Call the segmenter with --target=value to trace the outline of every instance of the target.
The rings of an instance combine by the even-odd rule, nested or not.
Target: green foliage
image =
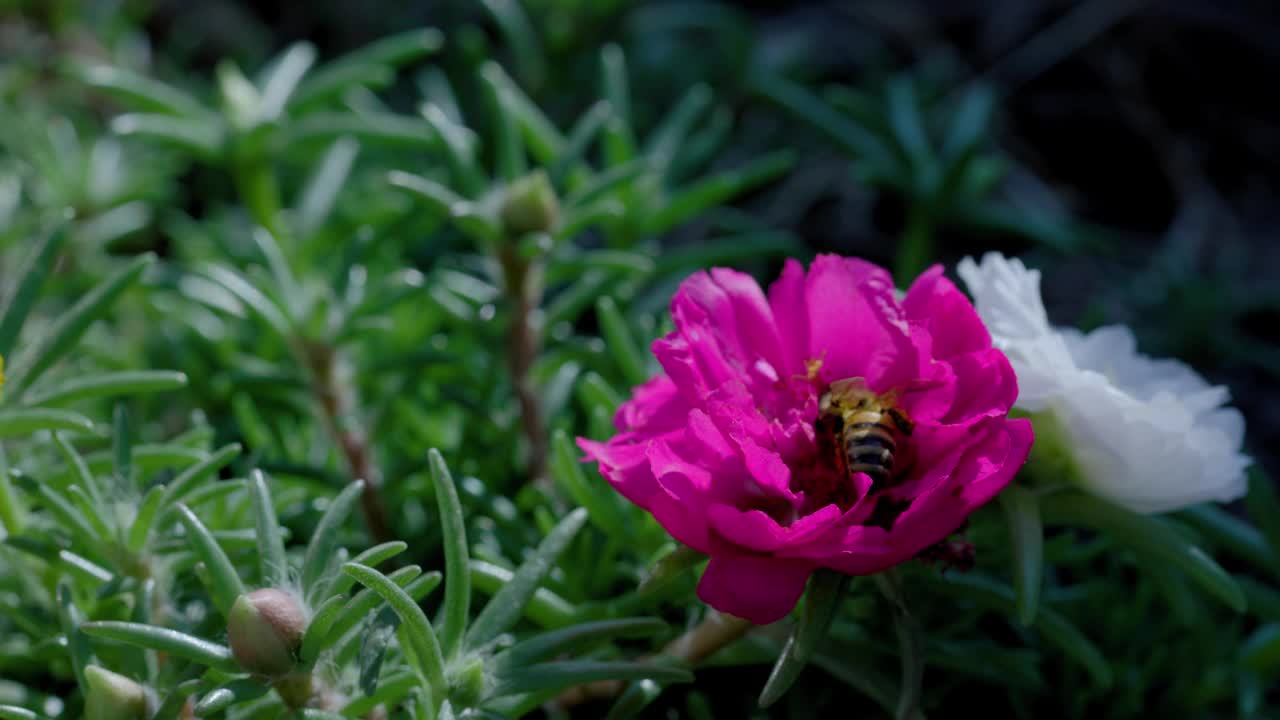
[[[723,620],[696,600],[696,576],[706,559],[682,546],[582,462],[574,437],[607,438],[628,391],[660,371],[646,347],[669,327],[665,304],[684,276],[717,264],[769,275],[783,258],[808,252],[770,209],[795,202],[786,177],[817,153],[841,152],[859,185],[904,202],[904,234],[891,248],[903,278],[935,259],[938,229],[1012,235],[1059,255],[1088,252],[1092,235],[1066,218],[1014,209],[1001,190],[1007,164],[995,133],[1001,99],[992,86],[955,87],[926,67],[817,92],[754,42],[747,21],[726,5],[623,8],[620,3],[487,1],[440,28],[409,29],[332,59],[301,41],[258,63],[249,50],[196,73],[183,60],[129,52],[142,19],[124,11],[100,28],[101,51],[15,56],[0,72],[0,358],[0,718],[80,717],[105,670],[146,689],[147,718],[380,717],[413,718],[826,716],[830,714],[939,715],[982,696],[998,715],[1260,717],[1274,709],[1280,654],[1280,508],[1273,483],[1256,468],[1245,519],[1205,506],[1167,518],[1143,517],[1051,485],[1013,488],[964,532],[981,550],[975,570],[963,574],[912,563],[876,582],[815,573],[794,619],[722,639],[714,654],[690,656],[687,640]],[[296,598],[308,619],[281,672],[253,673],[234,651],[227,620],[239,600],[266,587]],[[697,53],[673,53],[664,71],[689,79],[676,88],[649,71],[682,32],[707,32],[732,68],[700,66]],[[625,17],[634,41],[601,29]],[[1192,344],[1215,327],[1207,321],[1176,342]]]

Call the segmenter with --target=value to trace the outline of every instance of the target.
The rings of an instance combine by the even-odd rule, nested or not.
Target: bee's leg
[[[886,411],[886,415],[891,419],[894,424],[896,429],[905,436],[910,436],[914,428],[914,424],[903,411],[897,408],[891,408]]]

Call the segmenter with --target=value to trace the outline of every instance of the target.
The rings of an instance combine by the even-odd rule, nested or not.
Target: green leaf
[[[580,117],[571,130],[564,149],[556,158],[550,170],[550,175],[557,184],[563,183],[569,175],[583,160],[589,147],[601,133],[607,121],[612,115],[612,109],[608,101],[599,101],[594,104]]]
[[[289,579],[289,568],[281,531],[267,485],[266,476],[259,470],[255,469],[250,472],[249,487],[254,510],[258,547],[260,573],[264,585],[272,587],[284,587]]]
[[[25,263],[12,276],[19,279],[11,293],[7,293],[0,305],[0,357],[10,357],[16,341],[48,275],[52,271],[68,234],[69,222],[62,222],[51,232],[43,237],[29,255]]]
[[[206,117],[175,117],[159,114],[133,113],[117,116],[111,121],[111,129],[118,135],[138,137],[176,147],[203,159],[214,160],[221,154],[225,140],[225,130],[217,121]]]
[[[194,97],[172,86],[128,70],[112,66],[83,64],[72,66],[71,70],[81,81],[94,88],[110,94],[139,110],[177,116],[202,115],[207,112]]]
[[[355,140],[348,138],[339,138],[329,147],[321,161],[303,189],[296,213],[298,230],[305,236],[312,236],[320,229],[331,214],[339,194],[346,184],[360,148]]]
[[[136,623],[112,621],[82,623],[81,629],[90,636],[159,651],[225,672],[238,672],[239,668],[229,648],[170,629]]]
[[[452,176],[453,183],[468,197],[475,197],[480,195],[488,182],[476,159],[476,138],[469,128],[455,122],[438,106],[428,103],[420,109],[423,117],[442,143]]]
[[[160,503],[160,510],[165,510],[182,501],[202,482],[215,475],[241,453],[241,446],[237,443],[231,443],[220,448],[207,458],[184,470],[165,486],[164,494]]]
[[[80,511],[94,531],[95,536],[102,542],[112,542],[114,534],[103,518],[102,509],[88,496],[87,492],[77,485],[71,485],[66,488],[66,492],[73,505]]]
[[[760,694],[758,701],[759,707],[768,707],[777,701],[792,685],[828,636],[832,622],[848,583],[848,576],[830,570],[815,572],[810,579],[803,608],[799,622],[789,637]]]
[[[93,422],[88,418],[72,411],[48,408],[14,408],[10,409],[0,409],[0,438],[24,436],[45,430],[64,431],[92,432],[94,428]]]
[[[487,10],[498,26],[505,41],[505,45],[510,48],[514,59],[513,66],[520,77],[531,87],[539,86],[546,75],[546,61],[534,25],[518,0],[480,0],[480,4]]]
[[[58,561],[64,569],[68,570],[70,574],[78,578],[85,584],[91,586],[100,586],[112,582],[115,578],[111,572],[87,559],[68,550],[59,550],[57,554]]]
[[[405,190],[442,217],[450,217],[453,207],[465,202],[464,198],[445,186],[430,179],[402,171],[391,171],[387,177],[389,183],[395,187]]]
[[[29,405],[59,405],[89,398],[127,396],[181,389],[187,385],[187,376],[182,372],[145,370],[141,371],[124,371],[93,374],[68,378],[55,384],[51,387],[33,389],[24,401]]]
[[[545,628],[556,628],[571,625],[579,615],[579,610],[571,603],[546,588],[538,588],[530,600],[524,612],[533,623]],[[514,580],[514,573],[510,570],[494,564],[472,559],[470,575],[473,587],[484,593],[495,595],[508,586]]]
[[[177,508],[179,513],[179,518],[187,532],[189,545],[194,553],[204,564],[208,572],[210,584],[209,589],[211,598],[224,618],[238,597],[245,593],[245,589],[232,563],[208,529],[185,505],[179,504]]]
[[[442,542],[444,546],[446,583],[441,634],[442,653],[450,661],[457,656],[469,617],[471,590],[468,568],[469,556],[464,515],[455,484],[447,465],[438,450],[432,448],[428,453],[428,463],[440,515]]]
[[[0,705],[0,720],[49,720],[46,717],[24,708],[8,705]]]
[[[165,495],[165,488],[161,486],[153,486],[144,496],[138,507],[137,512],[129,529],[126,542],[129,552],[138,553],[145,548]]]
[[[370,590],[363,590],[351,598],[334,618],[327,630],[314,641],[310,655],[304,654],[304,660],[313,661],[324,650],[338,642],[372,612],[377,608],[382,599],[379,595]],[[404,588],[408,595],[416,600],[431,592],[439,584],[442,577],[438,572],[423,574],[418,566],[410,566],[396,570],[386,577],[397,585]],[[354,583],[354,576],[349,576]]]
[[[514,115],[522,131],[526,145],[530,153],[540,164],[547,166],[551,164],[562,154],[566,141],[559,131],[528,96],[516,85],[500,66],[492,63],[489,67],[487,80],[504,91],[508,106],[508,111]]]
[[[762,157],[737,170],[724,172],[701,180],[673,195],[664,207],[649,220],[645,231],[652,234],[661,234],[708,210],[744,192],[767,182],[786,172],[795,162],[794,154],[787,151],[780,151]]]
[[[155,260],[154,254],[148,253],[135,259],[102,281],[78,300],[72,307],[62,314],[49,330],[17,357],[12,371],[13,379],[6,391],[19,396],[47,370],[74,347],[92,323],[109,311],[121,294],[139,278],[144,270]]]
[[[316,48],[307,42],[296,42],[289,46],[277,59],[273,60],[269,75],[262,84],[261,101],[259,108],[260,119],[267,121],[275,120],[282,114],[294,91],[316,59]]]
[[[357,657],[359,673],[359,686],[362,694],[368,695],[375,692],[387,649],[400,623],[392,608],[387,607],[369,618],[361,634],[360,649]]]
[[[314,604],[324,595],[327,585],[323,576],[337,544],[337,533],[363,492],[366,484],[361,480],[357,480],[349,485],[332,501],[318,525],[307,548],[302,569],[302,587],[308,604]]]
[[[563,428],[553,432],[550,468],[553,479],[576,504],[585,508],[596,526],[613,536],[629,539],[635,532],[630,518],[617,501],[617,493],[600,478],[593,483],[587,476],[579,459],[579,452]]]
[[[606,295],[597,300],[596,313],[603,337],[627,383],[633,386],[639,385],[648,380],[649,374],[644,362],[645,355],[638,346],[632,333],[613,298]]]
[[[203,695],[195,706],[194,711],[196,717],[203,718],[215,716],[234,704],[258,698],[266,694],[270,689],[268,685],[260,681],[252,679],[235,679]]]
[[[342,67],[361,65],[376,65],[399,66],[407,64],[437,52],[444,46],[445,38],[443,33],[434,28],[418,28],[385,37],[346,54],[332,61],[317,73]]]
[[[490,60],[481,67],[480,76],[486,87],[490,109],[495,126],[495,161],[498,177],[509,183],[523,176],[527,170],[522,139],[515,115],[511,110],[509,102],[502,88],[500,79],[496,79],[493,69],[498,65]]]
[[[382,597],[391,607],[402,622],[412,653],[412,664],[426,682],[426,689],[434,700],[446,698],[447,688],[444,672],[444,661],[439,644],[430,622],[422,610],[403,589],[374,569],[352,563],[345,563],[342,570],[354,577],[357,581]]]
[[[794,236],[788,233],[773,231],[745,233],[724,239],[694,244],[678,250],[664,251],[657,259],[656,275],[684,274],[692,270],[721,265],[736,265],[744,262],[772,257],[794,256],[802,252],[803,246]]]
[[[643,679],[629,684],[610,708],[605,720],[629,720],[636,717],[661,694],[662,686],[650,679]]]
[[[587,622],[543,633],[523,640],[509,649],[494,656],[490,669],[496,673],[522,668],[560,654],[581,652],[584,648],[618,637],[631,637],[640,638],[657,636],[669,626],[660,619],[643,617]]]
[[[1043,560],[1043,530],[1040,518],[1039,498],[1034,492],[1017,486],[1010,486],[999,497],[1010,529],[1011,543],[1014,559],[1014,584],[1017,594],[1017,608],[1019,621],[1028,627],[1034,622],[1039,598]]]
[[[440,144],[440,138],[429,124],[415,118],[388,113],[367,113],[359,115],[342,112],[312,112],[289,124],[287,128],[289,145],[308,143],[331,143],[344,136],[353,137],[363,145],[413,150],[434,149]]]
[[[335,620],[340,615],[348,600],[343,595],[335,594],[327,599],[313,614],[307,625],[299,651],[299,657],[302,662],[309,665],[315,661],[319,655],[325,648],[323,642],[329,634]]]
[[[584,375],[578,386],[580,400],[588,407],[602,407],[611,415],[615,413],[623,400],[622,395],[616,390],[601,376],[593,372],[589,372]]]
[[[1237,612],[1242,612],[1246,608],[1244,595],[1234,579],[1203,551],[1189,542],[1160,519],[1136,514],[1097,498],[1077,493],[1058,493],[1042,500],[1042,510],[1046,521],[1061,525],[1090,527],[1112,535],[1139,555],[1142,563],[1170,564],[1180,569],[1205,590]]]
[[[63,634],[67,641],[67,649],[77,683],[82,693],[88,690],[84,675],[84,669],[92,660],[92,651],[88,639],[79,628],[86,618],[74,604],[70,583],[61,580],[57,587],[57,596],[59,615],[59,623]]]
[[[606,680],[621,680],[625,681],[647,679],[666,684],[692,682],[693,674],[686,669],[652,662],[604,661],[576,660],[549,662],[525,668],[498,677],[496,686],[490,695],[497,697],[519,693],[562,689],[572,686]]]
[[[1240,651],[1241,663],[1255,672],[1272,675],[1280,668],[1280,624],[1272,623],[1258,628],[1246,639]]]
[[[74,536],[82,543],[82,547],[98,548],[102,540],[97,535],[85,515],[60,493],[45,483],[38,482],[27,476],[18,476],[17,483],[26,492],[36,496],[60,525]]]
[[[113,412],[112,453],[112,466],[117,488],[133,488],[133,448],[129,415],[127,407],[123,402],[118,402],[115,406]]]
[[[409,545],[402,541],[390,541],[369,548],[353,557],[350,561],[366,566],[375,567],[383,562],[404,552]],[[342,575],[334,578],[329,591],[331,595],[345,594],[354,584],[354,579],[346,575]]]
[[[1256,463],[1248,469],[1248,493],[1245,499],[1245,503],[1248,514],[1269,545],[1272,558],[1280,554],[1280,500],[1274,480]]]
[[[653,169],[647,158],[638,158],[626,163],[614,166],[593,176],[580,186],[575,188],[565,199],[565,207],[570,209],[592,205],[597,201],[647,173],[651,173]]]
[[[512,626],[518,619],[559,556],[566,548],[586,521],[587,513],[585,509],[578,508],[567,515],[548,535],[534,552],[516,571],[509,582],[493,596],[478,616],[466,634],[465,647],[473,649],[482,647]]]
[[[223,287],[248,307],[282,338],[290,337],[290,323],[282,308],[241,274],[227,266],[212,264],[203,269],[205,276]]]
[[[343,96],[349,89],[357,87],[378,90],[391,85],[396,77],[394,71],[386,66],[374,64],[340,64],[331,63],[316,70],[304,78],[290,98],[288,106],[290,114],[296,116],[303,116],[316,107],[333,102]]]
[[[1280,578],[1280,560],[1262,532],[1218,506],[1211,504],[1201,504],[1181,511],[1178,516],[1189,521],[1206,536],[1211,545],[1220,546],[1228,552],[1248,561],[1257,569],[1267,571],[1274,577]]]
[[[665,173],[679,152],[683,143],[697,120],[711,105],[713,97],[710,87],[702,83],[698,83],[689,88],[674,108],[666,113],[662,122],[649,138],[645,148],[645,152],[659,171]]]
[[[776,103],[802,121],[807,122],[826,134],[851,154],[876,166],[887,166],[893,163],[892,155],[879,138],[863,126],[843,116],[800,85],[776,75],[764,74],[754,78],[753,86],[756,91]]]

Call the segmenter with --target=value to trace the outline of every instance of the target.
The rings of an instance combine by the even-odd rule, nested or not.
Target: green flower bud
[[[88,688],[85,700],[85,720],[144,720],[148,715],[148,697],[145,688],[127,677],[107,670],[95,665],[87,665],[84,672]]]
[[[514,181],[505,190],[504,197],[499,213],[503,227],[508,237],[517,238],[531,233],[544,232],[551,232],[558,226],[560,210],[558,198],[546,173],[540,170]]]
[[[451,687],[450,696],[456,705],[469,706],[477,703],[483,697],[487,684],[484,661],[478,658],[474,658],[451,674],[449,681]]]
[[[247,593],[237,598],[228,615],[228,627],[229,643],[233,654],[242,667],[251,672],[271,677],[285,675],[295,668],[297,653],[307,626],[307,617],[301,605],[293,595],[279,589],[267,588]]]
[[[300,708],[308,705],[315,693],[312,673],[308,672],[302,672],[286,675],[274,681],[272,685],[283,701],[289,708]]]

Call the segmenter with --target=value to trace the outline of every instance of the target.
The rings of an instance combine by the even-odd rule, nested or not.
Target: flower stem
[[[717,652],[742,638],[755,627],[750,621],[710,610],[706,619],[668,643],[660,654],[679,660],[690,666],[696,666],[709,658]],[[567,709],[593,699],[615,697],[626,687],[622,681],[610,680],[597,682],[571,688],[558,697],[557,706],[562,709]]]
[[[548,452],[548,441],[538,391],[530,373],[540,351],[540,338],[535,315],[542,298],[541,266],[537,261],[522,257],[516,247],[507,244],[499,253],[506,292],[512,311],[508,332],[508,356],[509,370],[520,411],[522,429],[528,446],[528,476],[532,482],[541,482],[545,474]]]
[[[324,425],[344,456],[353,478],[362,479],[365,483],[361,498],[362,513],[372,541],[377,545],[394,539],[381,491],[383,476],[377,464],[358,410],[359,405],[352,384],[344,377],[345,358],[338,349],[326,345],[314,344],[298,350],[306,360],[311,373],[311,391],[317,402]]]
[[[920,626],[908,609],[902,587],[901,576],[892,569],[874,576],[877,586],[889,601],[894,616],[896,632],[899,640],[902,669],[902,680],[898,704],[895,715],[896,720],[926,720],[921,706],[923,690],[924,656],[924,636]]]

